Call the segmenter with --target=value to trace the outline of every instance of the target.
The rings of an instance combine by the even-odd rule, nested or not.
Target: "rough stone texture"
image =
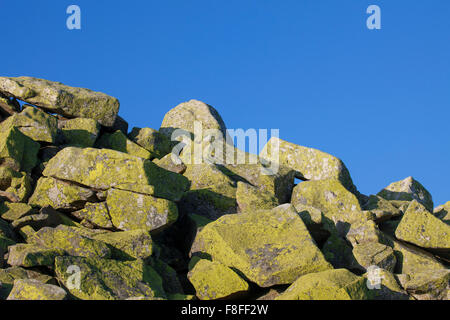
[[[28,203],[32,206],[43,207],[50,206],[57,210],[61,209],[70,210],[76,210],[83,207],[86,202],[94,197],[94,192],[90,189],[66,182],[51,178],[44,177],[39,179],[35,190]]]
[[[81,220],[87,221],[94,226],[97,227],[108,229],[112,228],[113,226],[109,212],[108,208],[104,202],[99,203],[87,203],[83,209],[71,213],[72,215]]]
[[[6,120],[5,121],[4,125],[9,125],[17,128],[25,135],[35,141],[42,142],[55,143],[56,139],[58,126],[57,119],[53,116],[37,108],[30,106],[25,106],[21,113],[13,115]]]
[[[11,222],[17,220],[34,212],[34,209],[30,206],[24,203],[14,203],[4,202],[0,204],[0,217],[5,220]]]
[[[75,256],[99,258],[109,258],[111,255],[111,249],[103,241],[94,240],[83,234],[81,229],[79,228],[61,225],[56,228],[51,228],[47,227],[43,228],[27,239],[28,243],[50,249],[60,249],[65,251],[70,255]]]
[[[239,215],[226,215],[207,225],[199,232],[190,253],[197,255],[209,255],[212,259],[241,272],[245,277],[263,287],[268,287],[279,284],[289,284],[302,275],[313,272],[317,272],[333,268],[327,262],[309,234],[304,224],[296,212],[290,207],[285,205],[271,210]]]
[[[119,130],[111,134],[107,133],[103,134],[97,142],[97,146],[101,148],[105,148],[114,150],[129,154],[138,157],[145,159],[149,159],[152,157],[150,152],[140,146],[132,141],[128,139],[128,137],[122,132]]]
[[[150,161],[113,150],[86,148],[85,149],[68,147],[64,149],[50,160],[43,173],[44,176],[70,181],[99,190],[107,190],[113,187],[131,191],[135,191],[175,201],[180,200],[182,195],[188,188],[189,182],[185,177],[166,170],[159,167]]]
[[[363,277],[359,277],[344,269],[338,269],[336,270],[329,270],[317,273],[313,273],[302,276],[297,280],[282,294],[275,299],[277,300],[360,300],[367,299],[371,296],[366,285],[366,281]]]
[[[219,262],[213,262],[203,259],[199,259],[195,257],[194,265],[189,272],[188,275],[189,280],[195,288],[197,297],[201,300],[212,300],[238,297],[241,293],[241,295],[249,290],[249,285],[237,274],[232,270]]]
[[[87,118],[77,118],[73,119],[60,121],[58,125],[60,128],[64,138],[66,144],[78,147],[88,148],[89,147],[93,147],[100,131],[100,125],[96,120]]]
[[[440,219],[447,224],[450,224],[450,200],[449,202],[436,208],[435,208],[433,213],[436,217]]]
[[[379,196],[371,195],[368,200],[368,202],[364,205],[363,209],[369,211],[374,215],[377,222],[378,223],[388,220],[394,217],[402,216],[402,211],[398,208],[396,208],[393,204]]]
[[[160,199],[145,195],[121,190],[111,189],[108,193],[107,204],[113,225],[118,229],[126,231],[130,230],[143,229],[150,231],[155,231],[174,223],[178,217],[178,210],[176,204],[171,201],[164,199]]]
[[[170,140],[173,132],[177,129],[181,129],[193,134],[194,132],[194,122],[197,121],[202,124],[203,131],[210,129],[215,129],[223,133],[223,137],[226,137],[226,127],[219,113],[212,107],[200,101],[195,100],[191,100],[188,102],[182,103],[168,112],[164,118],[159,132],[164,135]]]
[[[368,221],[369,217],[363,213],[359,204],[358,200],[355,195],[350,192],[337,180],[322,180],[302,182],[293,189],[292,202],[293,206],[304,205],[311,206],[321,210],[324,216],[324,228],[333,233],[337,232],[341,235],[345,235],[348,231],[352,223]]]
[[[70,87],[57,82],[28,77],[24,77],[10,78],[0,77],[0,92],[8,96],[11,96],[29,103],[38,106],[51,112],[60,114],[67,117],[78,117],[95,119],[101,124],[108,127],[114,125],[119,108],[119,100],[102,93],[92,91],[87,89]]]
[[[295,170],[299,179],[310,180],[318,180],[335,179],[340,181],[345,188],[352,192],[357,192],[356,188],[353,183],[348,170],[343,162],[339,159],[333,156],[318,150],[297,145],[272,137],[261,152],[260,157],[265,158],[270,161],[278,162],[281,166],[285,166]],[[275,152],[278,145],[279,153]]]
[[[171,140],[161,133],[156,130],[149,128],[140,128],[134,127],[128,136],[133,142],[150,152],[152,158],[160,159],[172,152],[172,144]]]
[[[370,272],[363,275],[367,280],[366,283],[370,288],[370,292],[374,295],[373,300],[410,300],[412,299],[408,294],[399,284],[394,274],[384,269],[380,268],[374,268],[370,270]]]
[[[431,194],[417,181],[413,177],[409,177],[401,181],[395,182],[391,184],[378,193],[378,197],[379,196],[387,200],[402,201],[411,201],[415,200],[424,205],[429,211],[433,212],[433,202]]]
[[[236,195],[236,199],[240,212],[244,212],[262,210],[266,210],[274,208],[279,205],[278,201],[274,194],[266,191],[263,191],[249,184],[242,182],[238,182],[237,187]]]
[[[57,257],[55,263],[55,269],[57,277],[63,284],[72,283],[70,277],[72,274],[67,272],[69,267],[75,265],[80,268],[80,288],[73,285],[68,288],[71,294],[80,299],[89,300],[123,300],[134,297],[166,298],[162,285],[161,277],[148,265],[139,260],[127,262],[120,262],[115,260],[94,258],[70,257]]]
[[[57,286],[43,283],[37,280],[29,279],[22,279],[18,280],[15,280],[13,288],[7,300],[63,300],[67,297],[67,292],[63,289]]]
[[[404,285],[406,291],[419,300],[449,300],[450,296],[450,269],[442,269],[440,270],[430,270],[412,275],[408,281]]]
[[[411,243],[445,257],[450,257],[450,226],[439,219],[429,212],[428,212],[426,208],[414,199],[409,206],[396,230],[395,234],[398,239]]]
[[[360,244],[356,245],[353,249],[353,253],[355,258],[360,265],[366,270],[372,266],[377,266],[393,273],[396,263],[396,257],[392,248],[388,246],[379,243],[373,242],[368,243]]]
[[[52,277],[47,275],[42,274],[35,271],[29,270],[19,267],[11,267],[4,269],[0,269],[0,282],[2,285],[0,288],[0,299],[6,299],[10,293],[13,287],[15,280],[24,279],[33,279],[45,284],[49,284],[53,282]]]
[[[186,171],[187,168],[185,164],[179,158],[174,161],[172,158],[172,153],[170,153],[160,159],[154,159],[153,162],[160,167],[161,167],[167,170],[175,173],[182,174]]]
[[[42,248],[41,246],[24,244],[18,244],[10,247],[9,248],[8,264],[12,266],[30,267],[43,266],[53,266],[54,260],[56,256],[60,256],[65,255],[65,251],[60,249],[50,249]]]

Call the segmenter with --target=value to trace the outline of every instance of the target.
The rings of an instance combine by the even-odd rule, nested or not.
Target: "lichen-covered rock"
[[[308,274],[299,278],[282,294],[275,299],[278,300],[363,300],[367,299],[371,296],[366,285],[366,280],[362,277],[357,276],[345,269],[335,269],[321,272]]]
[[[140,128],[134,127],[128,136],[135,143],[150,152],[152,158],[160,159],[170,153],[172,149],[172,142],[168,137],[161,133],[156,130],[149,128]]]
[[[108,193],[107,204],[113,225],[117,228],[124,231],[140,229],[144,229],[150,231],[155,231],[174,223],[178,217],[178,209],[174,202],[164,199],[160,199],[145,195],[121,190],[111,189]]]
[[[383,234],[379,229],[377,225],[372,221],[368,220],[363,222],[355,223],[351,225],[346,235],[346,239],[354,246],[361,244],[374,242],[379,243],[386,244],[385,238]]]
[[[57,210],[61,209],[68,210],[76,210],[82,208],[86,202],[96,196],[92,190],[67,182],[51,178],[43,177],[38,180],[36,188],[28,203],[32,206],[43,207],[50,206]]]
[[[182,159],[176,159],[176,161],[175,162],[172,158],[172,153],[170,153],[160,159],[157,158],[153,160],[154,163],[160,167],[172,172],[180,174],[182,174],[186,171],[187,167],[186,166],[181,160]]]
[[[397,228],[395,234],[398,239],[411,243],[445,257],[450,257],[450,225],[446,224],[431,213],[422,205],[414,199],[403,216],[400,223]]]
[[[237,184],[236,199],[240,212],[254,211],[261,210],[266,210],[274,208],[279,205],[278,201],[274,194],[259,189],[249,184],[242,182],[238,182]]]
[[[313,272],[319,272],[333,267],[327,262],[311,237],[305,225],[294,209],[288,205],[284,205],[271,210],[256,212],[250,212],[240,215],[226,215],[207,225],[199,232],[191,250],[191,254],[202,256],[206,254],[212,257],[212,261],[217,261],[242,273],[246,278],[262,287],[268,287],[279,284],[289,284],[302,275]]]
[[[411,177],[409,177],[401,181],[395,182],[391,184],[378,193],[378,196],[387,200],[400,201],[411,201],[415,200],[424,205],[429,211],[433,212],[433,202],[431,194],[416,180]]]
[[[32,193],[33,191],[33,183],[32,179],[30,175],[24,172],[16,172],[8,168],[3,168],[9,171],[8,178],[9,182],[8,186],[5,190],[6,194],[9,194],[9,200],[17,203],[20,202],[26,202]],[[4,172],[1,168],[0,171]]]
[[[13,115],[19,112],[20,112],[21,107],[19,102],[15,99],[10,97],[5,96],[4,94],[0,93],[0,114],[3,115],[8,116]]]
[[[177,129],[183,129],[190,133],[194,134],[194,122],[198,122],[201,123],[203,131],[211,129],[219,130],[223,135],[223,137],[226,137],[226,127],[224,122],[218,112],[212,107],[200,101],[195,100],[191,100],[188,102],[182,103],[168,112],[164,118],[159,132],[171,140],[172,133]]]
[[[324,221],[322,212],[318,209],[311,206],[304,205],[296,202],[295,208],[301,218],[307,227],[314,240],[319,243],[323,243],[330,235],[328,231],[324,229]]]
[[[88,148],[83,149],[79,148],[70,147],[64,149],[48,162],[43,174],[48,177],[53,177],[61,180],[70,181],[99,190],[107,190],[113,187],[147,194],[175,201],[179,201],[184,193],[189,187],[189,181],[184,177],[159,167],[150,161],[113,150]]]
[[[90,238],[79,228],[60,225],[59,227],[53,228],[46,227],[41,229],[27,239],[27,243],[51,249],[62,249],[69,255],[74,256],[100,258],[109,258],[111,255],[111,250],[106,243],[96,240]]]
[[[437,260],[433,255],[425,251],[413,246],[397,241],[393,239],[390,239],[391,243],[390,245],[393,249],[397,259],[397,262],[395,270],[395,274],[405,274],[410,275],[421,272],[426,271],[445,269],[444,265]]]
[[[4,202],[0,204],[0,217],[5,220],[11,222],[19,219],[23,217],[31,214],[35,212],[35,210],[30,206],[24,203],[14,203]]]
[[[29,279],[14,280],[14,285],[10,294],[6,300],[63,300],[67,297],[67,292],[63,289],[57,286],[43,283],[37,280]]]
[[[367,221],[370,218],[362,212],[359,202],[355,195],[350,192],[337,180],[319,180],[302,182],[294,188],[291,202],[294,206],[303,205],[311,206],[321,210],[324,216],[324,228],[332,233],[337,232],[344,237],[349,228],[350,224],[354,223]]]
[[[418,273],[413,274],[408,281],[404,284],[404,287],[408,293],[409,293],[419,300],[449,300],[450,296],[450,269],[442,269],[440,270],[430,270]]]
[[[13,240],[16,240],[17,236],[10,224],[9,224],[5,221],[2,219],[0,219],[0,236]]]
[[[92,91],[87,89],[70,87],[57,82],[53,82],[41,79],[26,77],[8,78],[4,77],[0,77],[0,92],[8,96],[11,96],[47,110],[53,113],[57,113],[70,118],[76,117],[96,119],[100,124],[108,127],[114,125],[119,108],[119,100],[102,93]]]
[[[8,256],[8,264],[12,266],[19,266],[28,268],[32,267],[41,266],[53,266],[54,260],[56,256],[60,256],[65,255],[65,251],[61,249],[50,249],[43,247],[34,245],[24,244],[18,244],[9,247]]]
[[[371,195],[366,203],[362,209],[370,211],[374,215],[377,222],[378,223],[391,219],[391,218],[401,216],[402,212],[399,208],[397,208],[392,204],[388,201],[384,199],[379,196]]]
[[[0,159],[4,167],[8,167],[16,171],[21,171],[30,172],[36,165],[38,160],[37,156],[40,146],[40,144],[25,135],[9,121],[0,123]]]
[[[112,228],[113,226],[106,203],[102,202],[98,203],[87,203],[83,209],[71,213],[72,215],[81,220],[85,220],[97,227],[108,229]]]
[[[382,268],[377,267],[369,268],[369,272],[363,275],[367,280],[367,285],[370,290],[374,300],[409,300],[411,299],[407,292],[400,286],[394,274]]]
[[[72,295],[80,299],[87,300],[123,300],[133,297],[166,298],[162,285],[161,277],[149,266],[144,264],[141,260],[122,262],[106,259],[74,257],[57,257],[55,261],[55,271],[58,279],[66,285]],[[76,281],[72,281],[73,271],[68,267],[75,266],[79,267],[80,285],[78,288]]]
[[[334,234],[332,234],[326,241],[323,246],[321,251],[323,252],[324,256],[328,262],[332,264],[335,269],[343,269],[343,268],[354,271],[361,272],[363,269],[357,261],[354,256],[352,251],[352,247],[342,238]]]
[[[147,260],[149,264],[161,277],[163,281],[163,288],[169,300],[190,300],[184,293],[183,287],[178,277],[177,271],[169,265],[160,259],[153,258]]]
[[[213,300],[231,298],[235,298],[243,294],[249,290],[249,286],[248,283],[232,270],[219,262],[212,262],[207,260],[194,257],[193,259],[199,261],[194,261],[193,265],[188,274],[189,281],[192,283],[196,291],[196,296],[201,300]]]
[[[26,226],[31,226],[34,230],[38,230],[44,227],[56,227],[61,224],[75,225],[75,223],[69,223],[69,219],[59,212],[55,210],[51,207],[45,207],[40,210],[38,214],[31,214],[23,217],[12,222],[12,226],[16,229],[20,229]]]
[[[101,233],[92,237],[94,239],[108,244],[113,248],[112,257],[119,260],[136,259],[141,259],[146,260],[153,254],[153,241],[148,231],[144,230],[133,230],[131,231]]]
[[[449,224],[450,224],[450,201],[447,203],[436,208],[435,208],[433,213],[437,218],[441,219],[444,223]]]
[[[6,120],[4,125],[14,126],[20,130],[25,135],[35,141],[42,142],[55,143],[56,141],[58,123],[55,117],[37,108],[30,106],[25,106],[21,113],[13,115]]]
[[[75,118],[77,119],[64,120],[59,122],[59,126],[60,128],[66,144],[78,147],[82,147],[86,148],[93,147],[98,136],[100,129],[100,125],[96,120],[87,118]]]
[[[10,293],[13,287],[15,280],[24,279],[33,279],[45,284],[51,284],[53,281],[53,277],[39,273],[35,271],[29,270],[19,267],[11,267],[6,269],[0,269],[0,282],[3,286],[0,286],[0,299],[6,299]]]
[[[97,144],[100,147],[114,150],[129,154],[138,157],[146,159],[151,159],[151,153],[142,147],[132,141],[128,139],[126,135],[120,131],[115,131],[117,132],[111,134],[107,133],[103,134],[98,141]]]
[[[334,179],[340,181],[343,186],[355,194],[357,190],[353,183],[349,172],[344,163],[339,159],[331,155],[318,150],[297,145],[282,140],[278,138],[272,137],[261,152],[260,156],[270,161],[278,162],[281,166],[285,166],[295,170],[299,179],[310,180],[323,180]],[[279,152],[276,152],[278,147]]]
[[[393,273],[396,263],[396,257],[392,248],[388,246],[378,243],[372,242],[365,243],[356,245],[353,249],[353,254],[358,263],[366,270],[372,266],[377,266]]]
[[[191,187],[189,191],[184,194],[180,204],[180,210],[185,213],[194,213],[205,216],[206,218],[214,220],[223,215],[237,212],[236,191],[237,189],[235,181],[225,174],[215,165],[207,164],[201,165],[188,165],[184,174],[191,182]]]

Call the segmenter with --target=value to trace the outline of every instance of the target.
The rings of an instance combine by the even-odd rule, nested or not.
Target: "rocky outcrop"
[[[181,104],[167,113],[159,130],[148,128],[134,128],[128,133],[128,123],[118,115],[119,101],[105,94],[30,77],[0,78],[0,300],[216,300],[220,299],[339,300],[449,300],[450,202],[434,209],[431,194],[413,177],[393,183],[374,196],[359,193],[343,161],[332,155],[273,137],[258,156],[240,150],[230,143],[211,149],[211,143],[228,139],[230,133],[217,110],[201,101],[193,100]],[[172,140],[172,134],[178,129],[188,141]],[[295,178],[302,180],[296,186]]]

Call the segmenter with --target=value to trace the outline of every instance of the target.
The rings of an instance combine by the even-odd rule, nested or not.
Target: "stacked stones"
[[[174,130],[183,129],[202,150],[204,139],[195,136],[194,122],[199,121],[205,129],[215,129],[225,140],[227,129],[218,112],[210,106],[194,100],[181,104],[167,113],[159,130],[148,128],[134,128],[128,133],[128,124],[118,116],[119,101],[105,94],[30,77],[0,78],[0,268],[0,299],[104,299],[175,300],[198,299],[449,299],[450,225],[450,202],[435,209],[430,193],[412,177],[392,184],[376,195],[366,196],[358,192],[343,161],[326,153],[272,138],[258,157],[231,147],[233,160],[241,155],[246,161],[243,165],[232,161],[195,163],[187,160],[192,157],[192,149],[185,146],[177,158],[171,154],[177,142],[171,141]],[[267,175],[267,163],[276,162],[279,169]],[[304,181],[295,186],[295,177]]]

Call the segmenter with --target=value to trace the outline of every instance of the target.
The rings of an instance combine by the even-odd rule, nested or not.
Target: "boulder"
[[[151,159],[151,153],[137,144],[127,138],[127,136],[119,130],[111,134],[107,133],[103,134],[97,142],[97,146],[101,148],[105,148],[114,150],[129,154],[138,157],[145,159]]]
[[[371,218],[362,212],[359,202],[355,195],[347,190],[338,180],[331,179],[329,180],[319,180],[302,182],[295,187],[292,196],[291,202],[294,206],[305,205],[314,207],[322,211],[324,218],[324,228],[332,233],[337,233],[342,236],[345,236],[349,229],[351,224],[366,221]]]
[[[20,229],[26,226],[31,226],[34,230],[38,230],[44,227],[56,227],[61,224],[75,225],[75,223],[70,223],[71,221],[61,213],[55,210],[51,207],[45,207],[40,210],[38,214],[31,214],[23,217],[12,222],[12,226],[16,229]]]
[[[159,132],[164,135],[170,140],[172,140],[172,133],[177,129],[181,129],[193,134],[194,134],[194,122],[201,123],[203,131],[212,129],[215,130],[219,130],[226,138],[226,127],[224,122],[218,112],[212,107],[200,101],[195,100],[191,100],[188,102],[182,103],[168,112],[164,118]],[[204,137],[195,137],[199,139]]]
[[[27,268],[41,266],[53,266],[55,257],[65,255],[65,251],[61,249],[50,249],[43,247],[35,245],[25,244],[17,244],[9,247],[8,256],[8,264],[12,266],[19,266]]]
[[[67,296],[67,292],[63,289],[57,286],[43,283],[37,280],[29,279],[14,280],[14,285],[10,294],[6,300],[64,300]]]
[[[368,199],[367,203],[363,207],[363,209],[371,212],[375,217],[376,222],[379,223],[402,215],[402,211],[387,200],[375,195],[371,195]]]
[[[187,168],[185,164],[181,160],[174,161],[172,158],[172,153],[170,153],[160,159],[157,158],[153,160],[154,163],[160,167],[172,172],[180,174],[183,174],[186,170]]]
[[[411,298],[408,294],[399,284],[397,280],[396,275],[382,268],[372,266],[368,271],[370,271],[362,276],[367,279],[366,283],[369,288],[374,300],[411,300]]]
[[[160,159],[167,155],[171,152],[173,144],[169,138],[156,130],[149,128],[140,128],[134,127],[128,136],[133,142],[150,152],[152,158]]]
[[[414,274],[403,284],[406,291],[417,299],[420,300],[449,300],[450,296],[450,269],[441,269],[439,270],[430,270]]]
[[[248,283],[241,278],[238,274],[226,266],[218,262],[214,262],[194,257],[192,262],[192,266],[188,274],[188,278],[196,290],[196,296],[201,300],[212,300],[236,298],[246,293],[249,289]]]
[[[75,256],[99,258],[109,258],[111,255],[111,249],[107,244],[101,241],[92,239],[89,237],[79,228],[62,225],[55,228],[46,227],[41,229],[27,239],[27,243],[51,249],[63,249],[68,255]]]
[[[76,210],[82,208],[87,201],[95,199],[95,193],[91,190],[72,183],[59,180],[52,178],[43,177],[38,180],[37,185],[33,194],[29,200],[28,204],[34,207],[43,207],[50,206],[57,210],[63,209],[64,210]]]
[[[168,226],[173,223],[178,219],[178,209],[174,202],[164,199],[155,198],[151,196],[115,189],[108,190],[107,204],[112,223],[118,229],[126,231],[130,230],[143,229],[150,231],[156,231]]]
[[[17,220],[18,220],[23,217],[31,214],[35,212],[35,211],[32,207],[27,204],[23,203],[14,203],[4,202],[0,204],[0,217],[5,220],[11,222]]]
[[[278,201],[274,194],[257,188],[249,184],[242,182],[238,182],[237,184],[236,199],[240,212],[254,211],[261,210],[266,210],[274,208],[279,205]]]
[[[17,128],[25,135],[35,141],[40,142],[55,143],[56,141],[58,125],[57,119],[53,116],[37,108],[30,106],[25,106],[21,113],[15,114],[7,119],[3,125],[8,126],[13,126]]]
[[[12,78],[0,77],[0,91],[7,96],[19,99],[42,108],[52,113],[57,113],[69,118],[73,118],[77,117],[94,119],[104,126],[109,127],[113,125],[119,110],[119,100],[102,93],[92,91],[87,89],[71,87],[55,82],[29,77],[22,77]]]
[[[401,181],[395,182],[386,187],[377,194],[382,198],[387,200],[400,201],[411,201],[415,200],[424,205],[429,211],[433,212],[433,202],[431,194],[416,180],[412,177],[409,177]]]
[[[115,260],[94,258],[70,257],[57,257],[55,261],[55,272],[58,280],[66,285],[72,295],[80,299],[87,300],[123,300],[134,297],[166,298],[162,285],[161,277],[149,266],[144,264],[141,260],[121,262]],[[77,286],[77,281],[73,281],[71,276],[76,274],[69,268],[72,266],[78,266],[79,286]]]
[[[93,147],[97,139],[100,129],[100,125],[96,120],[87,118],[74,118],[76,119],[65,120],[59,121],[58,125],[61,130],[62,134],[64,138],[64,142],[69,145],[79,147],[86,148]]]
[[[218,166],[211,164],[200,164],[198,165],[188,165],[184,174],[191,182],[191,187],[189,191],[184,194],[180,204],[180,210],[184,213],[195,213],[204,216],[209,219],[214,220],[223,215],[237,212],[236,191],[236,182],[220,170]]]
[[[17,128],[12,125],[11,121],[9,121],[0,123],[0,161],[4,167],[8,167],[16,171],[21,171],[30,172],[37,164],[38,159],[37,156],[40,146],[40,144],[25,135]]]
[[[51,284],[54,282],[52,277],[44,274],[39,273],[35,271],[29,270],[19,267],[11,267],[6,269],[0,269],[0,282],[3,286],[0,286],[0,299],[6,299],[10,293],[13,287],[15,280],[24,279],[31,279],[39,281],[41,283],[47,284]]]
[[[325,180],[332,179],[337,180],[348,190],[357,194],[357,190],[353,183],[348,170],[343,162],[339,159],[329,154],[312,148],[308,148],[284,141],[278,138],[272,137],[261,152],[260,157],[269,161],[277,162],[281,165],[295,170],[297,178],[304,180]]]
[[[369,298],[370,296],[369,290],[366,285],[366,281],[363,277],[357,276],[345,269],[333,269],[315,273],[304,275],[299,278],[282,294],[275,299],[278,300],[364,300]]]
[[[148,231],[144,230],[131,230],[133,231],[113,232],[102,233],[92,236],[93,239],[104,242],[113,248],[112,254],[112,258],[119,260],[128,260],[139,259],[146,260],[153,254],[153,241]]]
[[[435,208],[433,213],[437,218],[441,219],[444,223],[449,224],[450,224],[450,201],[447,203],[436,208]]]
[[[271,210],[252,212],[240,215],[227,215],[205,226],[198,234],[191,250],[191,255],[210,256],[213,261],[217,261],[243,274],[246,278],[262,287],[268,287],[280,284],[289,284],[302,275],[309,273],[323,271],[333,267],[327,262],[311,237],[305,225],[294,209],[288,205],[284,205]]]
[[[382,268],[388,271],[393,272],[395,268],[396,262],[396,257],[392,248],[388,246],[378,243],[372,242],[365,243],[356,245],[353,249],[353,254],[357,262],[366,270],[370,267],[375,266]]]
[[[108,208],[105,202],[98,203],[87,203],[83,209],[71,213],[71,214],[82,221],[86,221],[96,227],[107,229],[111,229],[113,226],[109,212]]]
[[[397,228],[395,234],[397,239],[411,243],[442,256],[450,258],[450,226],[436,217],[417,201],[413,200],[402,218],[400,223]]]
[[[85,149],[69,147],[64,149],[49,161],[43,173],[44,176],[56,178],[61,180],[70,181],[98,190],[107,190],[113,187],[136,192],[142,193],[175,201],[179,201],[184,193],[189,187],[189,181],[184,177],[159,167],[150,161],[113,150],[86,148]]]

